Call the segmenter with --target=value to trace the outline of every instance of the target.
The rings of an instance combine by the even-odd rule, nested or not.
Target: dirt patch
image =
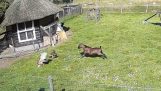
[[[14,63],[16,61],[13,59],[0,59],[0,69],[2,69],[10,67],[10,65]]]

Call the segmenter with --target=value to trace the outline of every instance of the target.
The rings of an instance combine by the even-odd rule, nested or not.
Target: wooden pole
[[[11,42],[13,46],[13,53],[17,52],[16,51],[14,45],[13,38],[11,36]]]
[[[38,43],[38,50],[39,50],[41,46],[40,47],[40,43]]]
[[[148,12],[149,4],[147,4],[146,9],[146,14]]]
[[[51,32],[51,26],[49,29],[49,33],[50,41],[51,45],[54,46],[52,33]]]
[[[54,33],[53,40],[54,45],[56,45],[56,33],[55,35]]]
[[[54,91],[53,80],[51,76],[48,76],[48,79],[50,91]]]
[[[34,46],[34,52],[36,50],[34,40],[32,40],[33,48]]]
[[[161,22],[161,17],[159,12],[159,17]]]
[[[121,4],[121,13],[123,13],[123,4]]]
[[[83,7],[81,3],[80,7],[81,11],[80,9],[80,14],[84,13],[83,12]]]
[[[157,13],[155,13],[155,14],[151,16],[144,20],[145,21],[146,21],[153,17],[157,15]]]

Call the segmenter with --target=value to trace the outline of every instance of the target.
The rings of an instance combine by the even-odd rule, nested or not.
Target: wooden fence
[[[69,16],[78,15],[82,13],[82,5],[80,4],[78,5],[68,5],[62,6],[63,10],[64,11],[60,11],[59,14],[60,18],[62,18],[66,16]]]

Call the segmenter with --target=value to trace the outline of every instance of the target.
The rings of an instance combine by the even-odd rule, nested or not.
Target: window
[[[17,30],[18,38],[19,42],[24,42],[34,40],[36,39],[35,30],[34,25],[34,21],[27,21],[29,22],[21,23],[17,24]]]

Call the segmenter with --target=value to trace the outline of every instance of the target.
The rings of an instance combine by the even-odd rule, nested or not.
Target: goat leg
[[[80,53],[81,57],[81,58],[85,57],[85,56],[84,52],[82,52]]]
[[[102,57],[103,59],[107,59],[107,56],[103,53]]]
[[[82,58],[85,57],[85,54],[82,54],[81,56]]]

